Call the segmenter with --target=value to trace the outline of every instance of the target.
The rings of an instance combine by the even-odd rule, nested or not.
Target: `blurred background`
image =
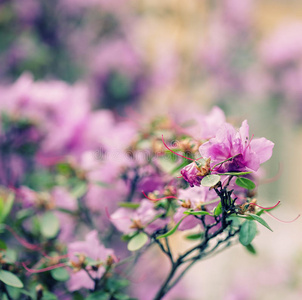
[[[263,136],[275,143],[273,158],[266,165],[266,180],[260,188],[258,202],[265,206],[281,201],[283,206],[274,213],[283,220],[292,220],[302,209],[300,189],[302,146],[302,2],[297,0],[203,0],[168,0],[162,1],[148,0],[0,0],[0,76],[1,84],[0,109],[4,110],[13,94],[35,81],[45,84],[44,94],[51,90],[51,83],[81,87],[76,95],[85,91],[85,99],[93,109],[108,108],[121,118],[139,115],[140,120],[159,115],[204,113],[216,105],[223,109],[229,121],[238,125],[247,118],[251,129],[255,136]],[[301,235],[302,223],[300,219],[290,224],[283,224],[269,218],[274,234],[263,228],[255,243],[259,255],[253,257],[240,247],[230,249],[213,259],[198,263],[185,278],[183,286],[190,300],[211,299],[302,299],[302,242]],[[186,246],[180,236],[174,241],[180,249]]]

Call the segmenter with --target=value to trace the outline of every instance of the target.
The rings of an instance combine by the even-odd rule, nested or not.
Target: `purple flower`
[[[85,241],[74,242],[68,245],[68,255],[71,261],[73,266],[81,263],[81,257],[88,257],[96,261],[106,262],[107,258],[114,255],[112,249],[107,249],[99,243],[98,234],[95,229],[86,235]],[[71,274],[70,280],[68,281],[67,286],[69,291],[75,291],[81,289],[81,288],[92,289],[94,288],[94,281],[89,277],[96,278],[101,278],[105,271],[105,266],[99,266],[97,271],[92,270],[86,271],[81,269],[76,272]],[[86,273],[89,272],[90,276]]]
[[[191,187],[196,186],[200,186],[200,184],[202,177],[197,175],[199,172],[199,171],[195,162],[192,162],[181,170],[181,172],[180,172],[184,179],[189,183]]]
[[[191,187],[196,186],[200,186],[200,181],[201,183],[202,178],[208,174],[210,170],[210,159],[206,159],[208,160],[204,160],[201,162],[195,161],[192,163],[183,168],[180,172],[184,179],[189,183]]]
[[[211,167],[212,167],[234,156],[234,158],[216,167],[215,171],[221,173],[231,171],[241,171],[252,170],[257,171],[262,163],[268,160],[271,156],[274,143],[264,138],[253,139],[249,140],[249,127],[246,120],[244,120],[238,132],[234,127],[227,123],[222,126],[218,131],[215,138],[210,139],[209,141],[200,146],[199,150],[202,157],[211,157]]]

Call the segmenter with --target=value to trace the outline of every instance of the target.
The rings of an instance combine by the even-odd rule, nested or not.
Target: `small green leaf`
[[[259,216],[255,214],[249,214],[250,218],[251,217],[262,225],[264,226],[268,229],[273,232],[273,231],[264,219],[263,219]]]
[[[80,198],[84,196],[86,194],[88,187],[87,188],[87,183],[83,182],[80,182],[73,190],[71,194],[72,194],[72,196],[76,198]]]
[[[50,273],[51,273],[51,275],[55,280],[60,281],[67,281],[70,277],[69,273],[68,272],[65,268],[55,268],[57,269],[52,269]]]
[[[57,296],[56,295],[52,293],[47,291],[43,291],[43,296],[41,300],[58,300]]]
[[[25,295],[29,297],[27,298],[36,299],[35,294],[34,292],[30,292],[26,290],[22,289],[21,288],[20,292]]]
[[[6,243],[2,240],[0,240],[0,250],[6,250],[7,248],[7,247]]]
[[[129,251],[135,251],[141,248],[147,243],[148,239],[148,237],[146,233],[140,232],[132,238],[129,242],[127,247]]]
[[[187,210],[189,211],[184,211],[184,214],[189,215],[198,215],[196,216],[205,215],[211,215],[209,212],[205,211],[193,211]]]
[[[116,293],[115,295],[114,293],[114,298],[117,300],[129,300],[130,298],[128,295],[120,293]]]
[[[239,227],[241,223],[239,219],[239,218],[233,216],[235,215],[231,215],[231,216],[227,218],[227,220],[232,221],[231,226],[234,227]]]
[[[89,296],[84,299],[88,300],[107,300],[111,298],[111,296],[107,293],[106,293],[103,291],[98,291],[93,293],[89,295],[87,295]]]
[[[220,216],[218,215],[222,214],[222,205],[220,201],[218,204],[214,209],[214,216]]]
[[[177,229],[181,223],[188,215],[185,216],[180,219],[180,220],[171,230],[164,234],[157,237],[157,239],[164,238],[169,236],[176,232]]]
[[[119,206],[124,208],[135,209],[139,208],[140,204],[138,203],[125,202],[121,202],[117,204],[119,205]]]
[[[256,186],[254,182],[247,178],[241,177],[239,177],[237,178],[235,183],[239,186],[250,190],[255,189]]]
[[[186,239],[191,240],[200,240],[204,235],[204,233],[193,233],[195,234],[190,234],[185,236]]]
[[[206,187],[211,187],[216,185],[220,180],[220,176],[216,174],[212,174],[214,175],[208,175],[204,177],[201,181],[201,185],[202,185]]]
[[[9,295],[10,295],[12,299],[20,299],[20,298],[22,299],[21,293],[22,295],[22,289],[20,288],[18,288],[10,286],[7,285],[6,287]]]
[[[44,214],[40,222],[41,227],[40,229],[43,236],[50,239],[55,237],[58,233],[60,228],[59,221],[55,214],[54,213],[49,211]]]
[[[129,241],[134,237],[132,236],[136,235],[136,232],[132,232],[126,235],[123,235],[121,238],[121,240],[127,242],[125,241]]]
[[[0,280],[6,284],[7,285],[12,286],[18,288],[23,288],[23,284],[18,277],[14,274],[8,271],[2,270],[0,270]]]
[[[257,231],[257,227],[254,221],[246,220],[242,225],[240,229],[239,236],[239,240],[242,245],[246,246],[250,244],[256,235]]]
[[[177,172],[183,168],[188,165],[188,163],[186,159],[185,161],[180,164],[180,165],[176,167],[171,171],[171,175],[172,175]]]
[[[5,201],[1,198],[2,204],[3,206],[0,212],[0,223],[4,221],[9,214],[11,210],[14,203],[14,201],[15,197],[13,193],[10,193]]]
[[[244,247],[248,250],[246,251],[249,251],[251,254],[256,255],[257,254],[256,250],[252,244],[250,244]]]
[[[250,171],[248,172],[233,172],[219,173],[219,175],[223,175],[234,176],[241,176],[253,173]]]
[[[5,252],[5,259],[6,263],[13,264],[17,261],[17,251],[13,249],[7,249]]]
[[[16,215],[16,218],[21,221],[30,217],[35,213],[34,210],[30,209],[24,209],[19,211],[18,211]]]

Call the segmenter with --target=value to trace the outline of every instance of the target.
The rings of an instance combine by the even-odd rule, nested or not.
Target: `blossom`
[[[184,212],[189,209],[197,210],[201,210],[202,205],[203,205],[210,201],[214,200],[217,196],[214,190],[210,190],[206,187],[202,186],[198,187],[197,186],[185,189],[181,189],[178,191],[179,195],[179,198],[183,200],[183,202],[179,202],[180,206],[175,213],[174,218],[175,223],[179,222],[181,218],[185,217]],[[191,229],[202,223],[194,215],[189,215],[182,221],[177,230],[186,230]],[[206,223],[214,223],[215,221],[214,217],[210,216],[205,216]],[[213,204],[208,204],[204,207],[209,211],[215,207],[218,204],[212,203]]]
[[[211,167],[216,166],[215,171],[221,173],[231,171],[243,171],[250,170],[257,171],[262,163],[268,160],[271,156],[274,143],[264,138],[253,139],[249,140],[249,127],[246,120],[244,120],[238,132],[232,125],[225,123],[218,131],[215,137],[211,139],[207,142],[200,146],[199,150],[202,157],[211,157]],[[217,166],[216,165],[228,159],[230,160]]]
[[[189,183],[191,187],[196,186],[200,186],[200,183],[203,177],[209,174],[210,168],[210,159],[206,159],[208,160],[203,160],[203,163],[199,163],[197,160],[183,168],[180,172],[184,179]]]
[[[84,241],[79,241],[68,244],[68,255],[71,261],[72,265],[76,265],[81,263],[81,259],[80,256],[85,257],[88,257],[96,261],[106,262],[107,258],[114,255],[113,250],[111,249],[107,249],[102,245],[100,244],[97,231],[93,230],[87,234]],[[94,288],[94,281],[89,277],[91,276],[94,279],[100,279],[105,272],[105,268],[102,264],[101,266],[99,266],[97,271],[91,270],[85,270],[81,269],[76,272],[71,274],[70,280],[68,281],[67,286],[69,291],[73,291],[77,290],[81,288],[92,289]],[[89,272],[90,276],[87,274]],[[78,254],[79,256],[75,256]]]
[[[163,228],[167,224],[168,220],[166,219],[158,218],[154,220],[157,216],[164,213],[164,210],[158,210],[154,209],[154,204],[147,200],[142,200],[140,206],[137,210],[134,210],[126,208],[120,208],[111,215],[111,220],[117,229],[125,234],[128,234],[144,228],[144,230],[150,234],[157,230]]]

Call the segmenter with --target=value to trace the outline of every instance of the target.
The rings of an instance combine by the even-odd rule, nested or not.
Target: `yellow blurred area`
[[[149,108],[154,106],[161,110],[165,110],[173,103],[181,103],[184,101],[202,102],[203,107],[207,106],[211,101],[213,92],[213,88],[210,82],[195,82],[192,70],[199,67],[196,63],[196,52],[202,47],[206,47],[205,42],[205,34],[211,20],[211,16],[214,4],[219,5],[219,1],[175,0],[134,0],[133,5],[140,16],[140,24],[135,33],[136,43],[147,58],[151,65],[160,60],[165,53],[171,49],[176,49],[177,53],[182,59],[173,83],[164,89],[153,89],[145,98],[145,109],[149,112]],[[282,0],[275,1],[269,0],[259,0],[254,2],[252,17],[253,29],[261,39],[266,37],[281,25],[289,21],[298,20],[302,20],[302,2],[297,0],[288,1]]]

